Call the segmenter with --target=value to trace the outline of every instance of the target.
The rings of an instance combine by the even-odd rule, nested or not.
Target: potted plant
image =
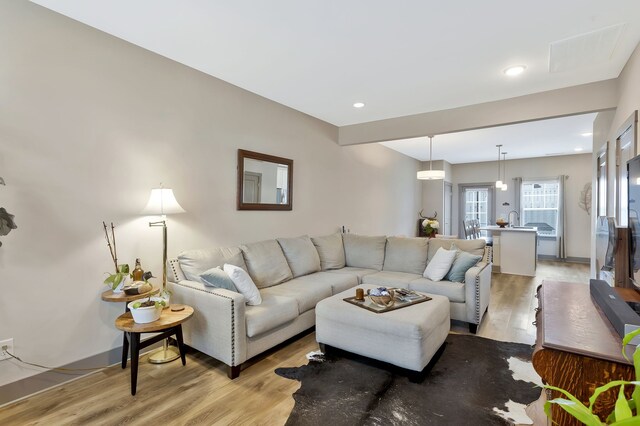
[[[545,403],[544,408],[546,414],[551,420],[551,405],[556,404],[576,419],[588,426],[599,426],[605,424],[620,426],[627,425],[640,425],[640,349],[637,345],[633,355],[633,360],[636,377],[636,381],[615,380],[595,389],[593,394],[589,399],[589,406],[585,405],[569,392],[553,386],[546,385],[545,388],[559,392],[568,398],[556,398]],[[598,397],[605,391],[620,386],[617,400],[613,411],[607,418],[606,423],[602,423],[599,417],[593,413],[593,407]],[[625,352],[625,347],[632,339],[640,334],[640,328],[625,335],[623,339],[622,353],[625,359],[629,360]],[[627,400],[625,394],[625,386],[634,386],[631,400]]]
[[[114,293],[122,293],[124,286],[128,284],[131,278],[129,272],[129,264],[121,264],[117,266],[116,274],[109,274],[107,278],[104,280],[104,284],[108,285]]]
[[[423,210],[418,213],[420,218],[419,221],[419,225],[424,233],[424,235],[420,234],[419,236],[425,236],[429,238],[434,238],[439,228],[439,223],[437,219],[437,212],[434,212],[433,216],[429,217],[423,215]]]
[[[136,300],[128,303],[128,307],[132,314],[134,321],[141,324],[153,322],[159,319],[163,309],[166,305],[166,303],[161,297],[150,297],[145,300]]]
[[[159,298],[163,299],[166,304],[165,306],[168,307],[170,303],[170,300],[172,293],[170,290],[166,289],[162,290],[161,290],[158,295]]]

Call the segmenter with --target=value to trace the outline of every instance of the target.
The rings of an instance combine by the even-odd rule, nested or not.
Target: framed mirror
[[[238,155],[237,210],[292,210],[293,160],[275,156],[239,149]]]

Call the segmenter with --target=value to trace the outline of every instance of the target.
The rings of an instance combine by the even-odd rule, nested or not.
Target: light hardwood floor
[[[4,407],[0,409],[0,425],[43,424],[49,425],[126,424],[147,424],[158,423],[174,425],[213,424],[254,425],[283,425],[294,405],[292,394],[300,387],[298,382],[282,378],[274,373],[274,368],[299,366],[307,363],[305,354],[318,348],[313,332],[301,338],[268,353],[248,366],[235,381],[229,380],[221,363],[196,351],[190,351],[185,368],[178,361],[163,365],[146,363],[146,356],[141,359],[136,396],[131,396],[129,390],[130,370],[114,366]],[[536,278],[530,278],[494,273],[492,284],[492,297],[490,307],[478,331],[478,335],[498,340],[533,343],[535,339],[535,328],[532,324],[537,300],[534,296],[536,288],[544,279],[579,282],[588,282],[589,266],[585,265],[543,261],[539,264]],[[456,332],[467,332],[467,327],[456,323],[451,329]]]

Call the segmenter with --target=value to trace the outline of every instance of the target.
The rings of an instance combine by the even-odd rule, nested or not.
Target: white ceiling
[[[595,113],[489,128],[434,136],[433,142],[433,160],[445,160],[453,164],[489,161],[497,160],[497,144],[502,144],[502,151],[507,152],[506,160],[549,156],[588,153],[592,152],[592,136],[582,136],[582,133],[592,132]],[[429,139],[425,137],[385,142],[381,144],[418,160],[425,161],[429,160]],[[575,148],[583,148],[579,153]]]
[[[640,39],[640,0],[543,0],[526,2],[501,0],[450,2],[431,0],[406,0],[399,2],[380,0],[327,0],[314,2],[294,0],[251,1],[163,0],[32,0],[39,4],[125,40],[288,106],[339,126],[474,104],[617,77]],[[621,23],[625,24],[612,54],[606,60],[589,59],[589,48],[578,58],[570,57],[570,63],[581,65],[561,72],[549,73],[549,43]],[[519,78],[507,78],[501,71],[512,64],[526,64],[527,70]],[[358,100],[367,104],[363,109],[353,109],[352,104]]]

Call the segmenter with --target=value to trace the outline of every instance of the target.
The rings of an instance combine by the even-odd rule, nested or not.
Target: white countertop
[[[536,233],[537,231],[537,227],[532,227],[522,228],[514,227],[512,228],[508,227],[502,228],[496,225],[491,225],[493,226],[489,226],[481,227],[478,229],[482,230],[494,232],[525,232]]]

